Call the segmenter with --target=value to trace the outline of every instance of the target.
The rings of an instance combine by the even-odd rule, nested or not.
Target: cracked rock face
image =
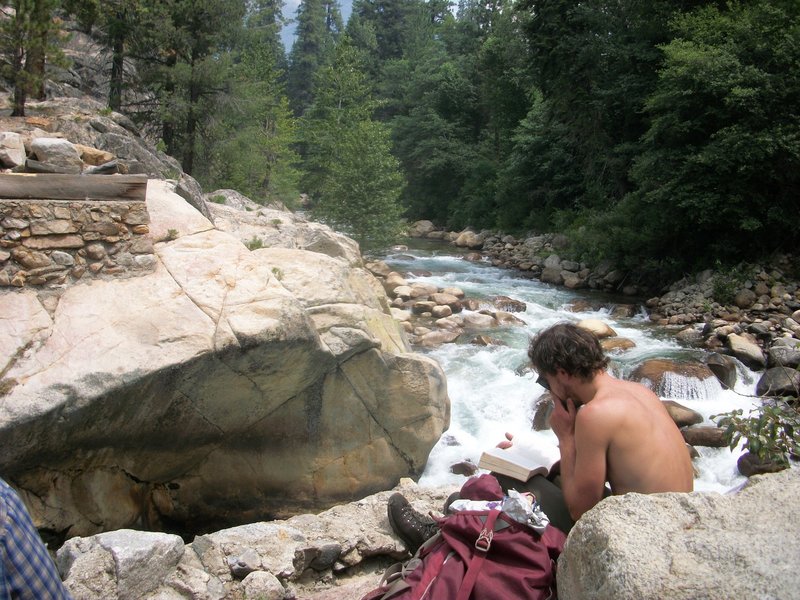
[[[449,409],[444,374],[434,361],[409,353],[406,341],[388,309],[379,284],[363,269],[347,260],[299,249],[267,248],[251,252],[236,238],[217,229],[161,182],[150,181],[147,200],[158,263],[154,273],[133,279],[76,284],[66,289],[56,304],[41,302],[34,291],[11,291],[0,296],[0,470],[22,493],[39,526],[71,536],[132,527],[198,531],[317,509],[394,486],[400,477],[421,473],[429,451],[449,422]]]

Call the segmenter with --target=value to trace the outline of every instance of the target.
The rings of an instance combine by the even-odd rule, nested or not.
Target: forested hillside
[[[2,30],[3,75],[14,97],[14,114],[24,114],[25,101],[44,96],[44,65],[64,65],[59,50],[70,27],[93,35],[108,51],[107,104],[135,120],[208,189],[232,187],[260,201],[279,198],[290,203],[306,192],[316,213],[370,247],[391,241],[402,220],[426,218],[453,230],[469,226],[510,231],[559,231],[571,237],[575,257],[595,261],[604,258],[660,276],[796,250],[800,236],[800,4],[795,0],[704,1],[696,0],[491,0],[354,0],[351,18],[344,24],[337,0],[303,0],[296,16],[297,40],[287,56],[280,41],[282,0],[20,0],[5,3]]]

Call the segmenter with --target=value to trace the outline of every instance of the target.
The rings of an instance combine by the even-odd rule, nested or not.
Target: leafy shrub
[[[263,242],[261,239],[254,235],[252,239],[245,243],[246,246],[250,251],[258,249],[263,248]]]
[[[712,417],[721,427],[725,427],[725,439],[732,451],[743,438],[745,441],[743,447],[762,461],[777,463],[785,467],[789,467],[789,456],[800,456],[800,414],[784,400],[775,399],[767,401],[761,406],[752,410],[747,417],[742,416],[743,410],[739,409]]]
[[[744,283],[745,277],[742,267],[738,266],[727,270],[720,270],[719,263],[717,266],[718,272],[712,277],[712,292],[714,300],[721,304],[726,305],[732,304],[737,293]]]
[[[226,199],[224,195],[218,194],[220,195],[215,195],[210,198],[210,201],[214,203],[221,204],[225,204]]]
[[[176,239],[179,237],[179,233],[177,229],[171,228],[167,231],[167,239],[171,241]]]

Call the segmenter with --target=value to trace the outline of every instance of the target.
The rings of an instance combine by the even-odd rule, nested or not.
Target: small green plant
[[[766,401],[762,406],[752,409],[747,417],[743,416],[743,410],[739,409],[711,417],[721,427],[725,428],[725,439],[732,451],[741,440],[745,440],[743,447],[762,461],[775,463],[785,467],[789,467],[789,456],[800,456],[800,414],[784,400],[774,399]]]
[[[102,116],[109,116],[112,114],[113,110],[109,107],[105,107],[99,110],[99,114]]]
[[[263,247],[263,242],[261,239],[254,235],[252,239],[245,243],[245,244],[248,249],[252,251],[253,250],[259,249]]]
[[[282,224],[282,220],[277,218],[275,218],[271,220],[271,222],[273,226],[277,227]]]
[[[219,204],[225,204],[226,199],[224,195],[219,194],[211,197],[210,200],[211,202]]]
[[[167,231],[167,239],[171,241],[176,239],[179,237],[179,233],[177,229],[172,228]]]
[[[732,304],[737,293],[743,285],[746,278],[741,267],[739,266],[724,271],[720,270],[720,266],[718,262],[717,267],[717,272],[711,280],[713,297],[716,302],[723,305],[728,305]]]
[[[280,268],[276,267],[272,267],[271,271],[272,271],[273,275],[280,281],[283,279],[284,275],[283,271]]]
[[[156,144],[156,149],[161,152],[166,152],[167,148],[166,144],[163,139],[159,139]]]

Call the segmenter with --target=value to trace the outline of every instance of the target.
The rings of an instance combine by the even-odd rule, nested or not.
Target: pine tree
[[[58,0],[14,0],[4,5],[7,9],[6,16],[0,24],[0,70],[4,79],[13,86],[13,105],[12,116],[24,116],[27,99],[30,95],[43,100],[44,92],[45,65],[46,61],[57,63],[63,62],[63,54],[58,47],[55,40],[59,31],[53,13],[58,4]]]
[[[316,72],[327,62],[332,52],[334,42],[342,28],[341,16],[338,1],[334,0],[301,0],[297,15],[297,35],[289,57],[288,85],[287,90],[295,115],[302,115],[314,100],[313,86]]]
[[[296,166],[300,159],[291,147],[295,140],[295,121],[288,106],[282,82],[282,72],[275,63],[283,62],[282,45],[278,36],[280,24],[280,2],[260,2],[251,6],[246,25],[245,34],[234,49],[235,58],[229,92],[221,103],[218,118],[207,139],[205,161],[208,167],[199,178],[202,183],[214,188],[230,188],[238,190],[258,202],[264,203],[277,199],[291,205],[298,196],[299,173]]]
[[[315,201],[314,213],[320,218],[352,236],[365,248],[382,247],[394,240],[400,231],[402,210],[398,202],[403,183],[398,163],[390,151],[391,142],[388,128],[371,117],[377,105],[370,95],[370,86],[363,69],[363,60],[345,36],[337,45],[333,63],[320,69],[316,79],[316,98],[303,121],[303,138],[308,150],[305,185]]]

